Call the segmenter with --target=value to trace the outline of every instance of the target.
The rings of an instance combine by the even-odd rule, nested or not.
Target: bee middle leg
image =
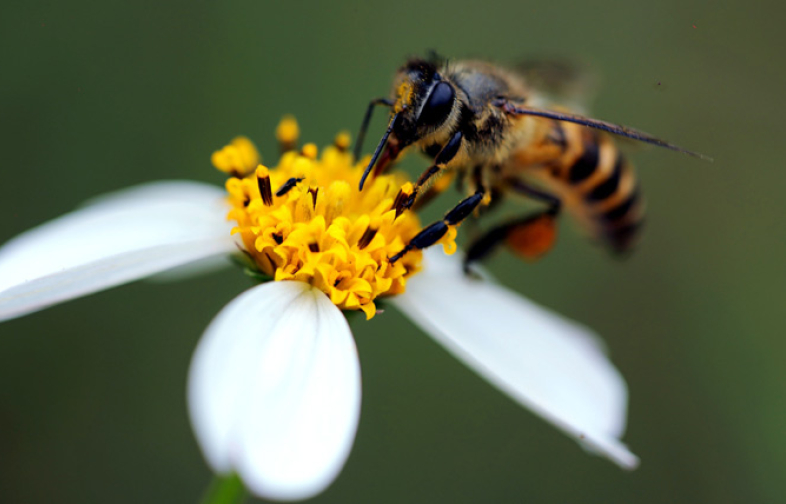
[[[464,259],[464,271],[469,273],[469,265],[488,256],[500,245],[504,243],[518,254],[528,259],[537,259],[550,250],[553,246],[556,239],[556,219],[562,206],[560,199],[553,195],[531,186],[519,180],[513,180],[510,185],[511,189],[519,193],[544,202],[549,206],[545,209],[494,227],[472,243]]]
[[[460,223],[470,215],[476,209],[483,199],[485,193],[481,189],[473,195],[466,198],[457,204],[454,208],[447,212],[442,220],[435,222],[423,229],[409,241],[401,251],[389,258],[390,264],[394,263],[411,250],[421,250],[437,243],[447,232],[450,226],[454,226]]]

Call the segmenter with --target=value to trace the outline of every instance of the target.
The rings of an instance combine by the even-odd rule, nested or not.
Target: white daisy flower
[[[188,403],[196,437],[209,464],[218,474],[237,474],[251,493],[276,500],[302,500],[320,493],[338,476],[351,450],[360,415],[361,393],[360,367],[356,347],[344,311],[361,309],[369,319],[377,314],[376,298],[385,298],[476,372],[514,399],[590,449],[629,470],[639,462],[620,440],[626,425],[627,386],[592,332],[538,306],[492,281],[467,278],[458,259],[444,255],[455,250],[455,228],[440,241],[444,250],[412,251],[393,265],[386,259],[400,250],[421,228],[412,212],[396,215],[395,198],[407,187],[401,175],[380,175],[361,192],[354,190],[365,163],[355,164],[346,149],[348,138],[342,134],[318,159],[314,145],[285,153],[275,169],[261,166],[254,146],[242,137],[212,156],[214,164],[231,175],[226,191],[202,183],[177,181],[151,183],[101,197],[72,212],[17,236],[0,248],[0,321],[22,316],[66,300],[167,271],[196,272],[232,254],[243,256],[249,273],[263,282],[239,295],[220,312],[206,330],[194,354],[188,381]],[[296,123],[285,120],[279,128],[281,145],[293,145],[297,135]]]

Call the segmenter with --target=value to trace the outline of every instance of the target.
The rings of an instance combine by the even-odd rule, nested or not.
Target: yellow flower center
[[[292,117],[286,117],[279,126],[277,136],[284,152],[275,168],[256,165],[259,156],[250,141],[241,137],[214,154],[212,159],[217,168],[233,175],[226,183],[231,209],[227,218],[238,222],[233,231],[241,236],[247,253],[260,272],[278,281],[295,280],[306,282],[325,292],[334,304],[345,310],[363,310],[368,320],[376,314],[375,298],[404,293],[407,278],[420,269],[422,253],[417,250],[407,253],[402,259],[391,265],[388,258],[401,251],[420,229],[420,221],[413,212],[396,213],[396,196],[411,193],[412,186],[401,173],[377,176],[359,192],[358,184],[369,157],[354,163],[352,154],[347,151],[350,139],[346,133],[338,134],[334,145],[325,148],[319,157],[315,144],[305,144],[300,151],[291,150],[297,145],[298,126]],[[456,230],[452,227],[441,242],[447,253],[454,253]]]

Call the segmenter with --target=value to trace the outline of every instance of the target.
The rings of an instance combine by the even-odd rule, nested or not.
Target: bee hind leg
[[[556,238],[556,213],[549,209],[501,225],[491,229],[474,242],[470,247],[464,259],[464,269],[466,273],[470,273],[469,265],[483,259],[489,255],[500,245],[504,243],[522,257],[533,260],[537,259],[553,248]]]
[[[561,201],[557,197],[533,187],[519,180],[513,180],[510,184],[512,190],[522,194],[545,202],[549,205],[546,209],[506,223],[493,228],[472,243],[464,259],[464,272],[470,273],[469,264],[483,259],[492,253],[499,245],[504,244],[521,256],[530,260],[538,259],[552,248],[556,240],[557,229],[556,220],[561,208]]]

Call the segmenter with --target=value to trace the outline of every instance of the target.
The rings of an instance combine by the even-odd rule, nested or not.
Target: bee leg
[[[521,180],[516,178],[506,179],[509,188],[515,192],[533,199],[541,201],[547,204],[549,208],[549,211],[553,211],[555,215],[558,214],[561,208],[561,201],[557,196],[532,186]]]
[[[417,199],[421,192],[428,190],[435,179],[434,176],[443,171],[448,163],[454,158],[459,151],[463,138],[462,132],[458,130],[436,156],[434,163],[422,173],[416,182],[412,193],[408,198],[401,202],[400,208],[396,208],[399,214],[405,210],[410,209]]]
[[[458,224],[468,217],[482,201],[484,194],[481,190],[458,203],[454,208],[447,212],[442,220],[433,223],[420,231],[400,252],[389,258],[390,264],[394,263],[411,250],[421,250],[435,244],[438,241],[447,233],[449,226],[454,226]]]
[[[516,178],[510,182],[511,188],[517,192],[545,202],[549,205],[547,209],[501,225],[491,229],[474,242],[469,248],[464,261],[464,270],[469,274],[469,265],[486,257],[494,251],[500,244],[505,243],[514,251],[525,258],[533,260],[540,257],[551,249],[556,239],[556,218],[561,208],[561,201],[555,196],[530,186]]]
[[[391,100],[386,98],[379,98],[371,101],[368,106],[356,140],[354,151],[354,157],[356,161],[359,158],[362,147],[374,108],[379,105],[391,107],[395,103]]]
[[[556,240],[556,230],[555,213],[549,209],[493,228],[483,235],[470,246],[464,261],[464,270],[469,274],[469,265],[486,257],[495,250],[498,245],[504,243],[517,253],[527,259],[537,259],[550,250]]]
[[[421,195],[417,200],[412,207],[412,211],[416,211],[424,207],[448,188],[449,188],[455,172],[450,171],[444,174],[429,187],[426,191],[421,193]]]

